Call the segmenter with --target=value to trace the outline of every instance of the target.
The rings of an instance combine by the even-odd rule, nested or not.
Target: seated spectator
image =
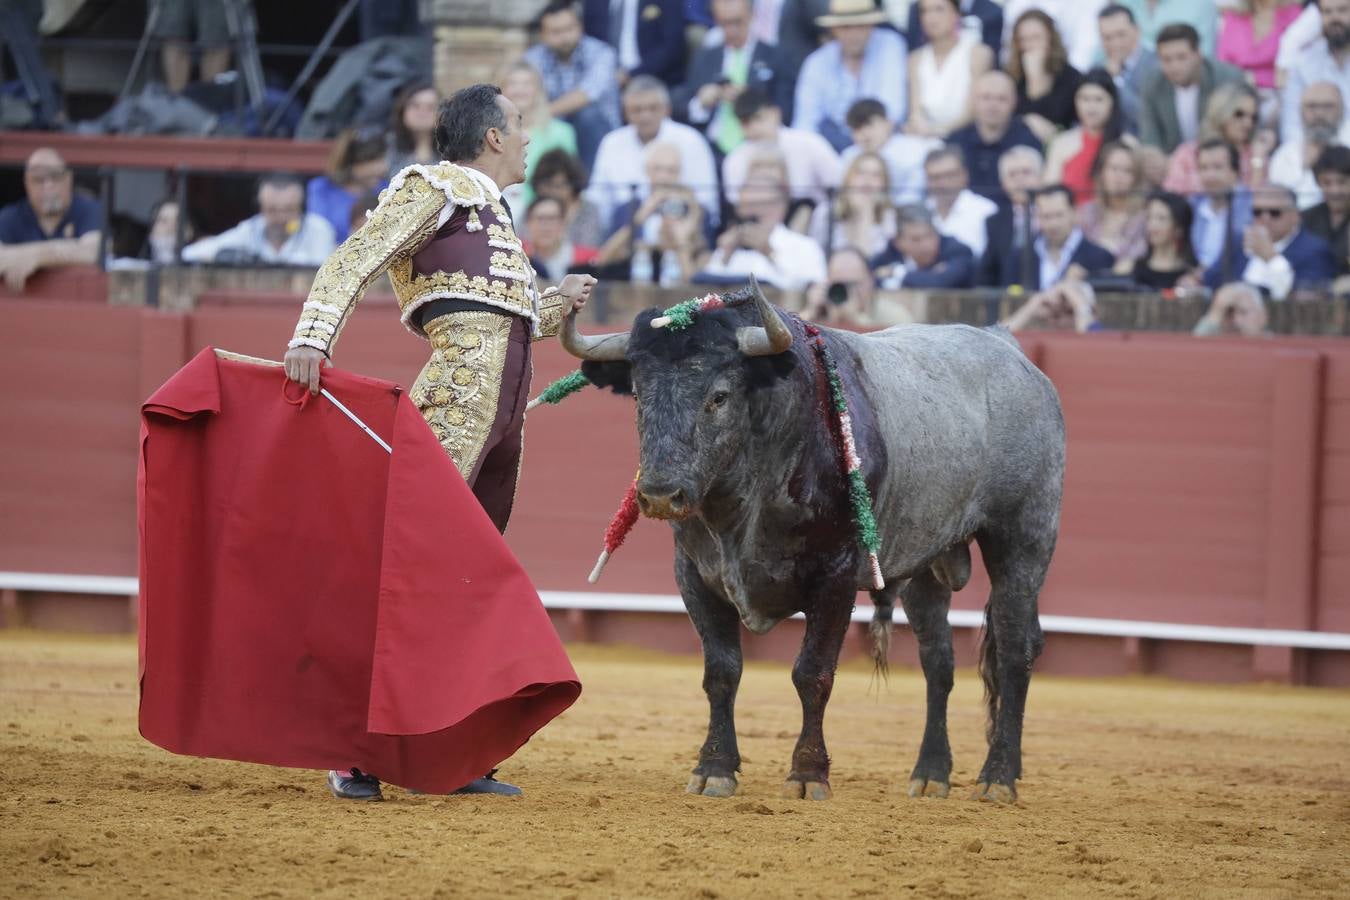
[[[893,193],[886,164],[878,154],[869,152],[856,155],[847,167],[833,204],[820,204],[813,212],[808,233],[829,254],[840,247],[855,247],[869,258],[881,252],[895,232],[894,208],[890,200]]]
[[[953,132],[946,142],[960,150],[968,170],[972,191],[996,202],[1001,202],[1006,198],[1000,186],[999,160],[1013,146],[1025,146],[1041,152],[1042,144],[1021,119],[1014,115],[1017,99],[1015,83],[1006,72],[993,70],[982,74],[975,82],[973,93],[973,122]]]
[[[847,147],[850,141],[845,119],[849,108],[858,99],[871,97],[882,103],[893,126],[904,121],[907,102],[906,42],[897,32],[875,28],[886,20],[885,14],[876,8],[871,0],[830,0],[830,13],[817,19],[818,24],[831,30],[832,39],[805,58],[798,75],[794,108],[794,128],[817,131],[839,151]]]
[[[1033,271],[1033,282],[1025,287],[1036,290],[1052,287],[1065,279],[1084,280],[1110,272],[1116,260],[1110,252],[1086,239],[1076,223],[1072,192],[1061,183],[1040,189],[1035,195],[1034,212],[1039,233],[1032,246],[1038,264]]]
[[[1141,41],[1141,34],[1134,16],[1129,7],[1118,3],[1110,3],[1098,13],[1098,28],[1102,46],[1103,66],[1113,77],[1127,132],[1138,135],[1139,126],[1140,98],[1146,83],[1158,70],[1157,55]]]
[[[525,59],[541,73],[552,116],[570,124],[576,132],[578,150],[583,164],[592,171],[602,137],[621,125],[617,83],[618,63],[615,51],[603,40],[583,34],[580,5],[574,0],[550,0],[536,19],[539,41],[525,52]]]
[[[816,283],[808,289],[802,317],[808,321],[827,321],[833,325],[872,328],[884,327],[914,321],[913,316],[893,301],[879,294],[867,260],[857,248],[844,248],[834,252],[829,258],[827,270],[828,283]]]
[[[1319,0],[1322,37],[1299,52],[1297,60],[1289,69],[1287,80],[1282,90],[1280,129],[1282,139],[1287,142],[1302,137],[1301,105],[1302,95],[1308,86],[1318,82],[1330,82],[1339,89],[1346,112],[1350,112],[1350,0]]]
[[[1044,160],[1037,149],[1026,146],[1016,146],[1009,149],[999,161],[1001,188],[1007,199],[986,222],[986,248],[980,259],[976,281],[979,286],[998,287],[1030,284],[1034,277],[1035,257],[1032,247],[1033,235],[1031,205],[1033,193],[1040,186]]]
[[[1317,82],[1305,87],[1300,104],[1300,119],[1302,127],[1298,135],[1287,140],[1277,148],[1271,158],[1269,177],[1271,183],[1282,185],[1295,191],[1300,209],[1307,209],[1317,204],[1321,198],[1317,182],[1312,171],[1312,164],[1328,146],[1346,144],[1350,129],[1344,121],[1344,107],[1339,89],[1331,82]]]
[[[825,282],[827,274],[826,260],[819,244],[807,236],[791,231],[784,223],[788,208],[788,196],[785,184],[756,175],[744,184],[736,208],[736,220],[723,232],[700,275],[719,281],[740,281],[753,274],[762,282],[787,291],[805,291],[812,285]]]
[[[684,31],[684,0],[583,0],[584,31],[589,35],[608,42],[617,53],[619,85],[625,86],[635,78],[645,76],[656,78],[668,87],[679,83],[684,77],[687,43]]]
[[[1350,274],[1350,149],[1343,146],[1332,146],[1323,150],[1312,166],[1322,198],[1322,202],[1302,212],[1302,223],[1305,230],[1327,242],[1337,263],[1337,278]]]
[[[96,201],[75,193],[73,174],[57,151],[46,147],[32,152],[26,161],[23,176],[25,197],[0,209],[0,273],[11,291],[22,291],[28,278],[40,269],[68,265],[97,264],[101,237],[102,209]]]
[[[927,207],[933,214],[936,227],[941,234],[955,238],[970,248],[977,257],[984,253],[986,237],[986,221],[998,208],[994,202],[967,189],[968,175],[959,151],[951,147],[943,147],[931,152],[925,160],[925,173],[928,189]]]
[[[995,54],[978,37],[962,28],[960,0],[915,0],[920,9],[920,21],[926,41],[922,47],[912,52],[908,60],[909,113],[904,129],[906,133],[920,137],[944,138],[951,132],[968,124],[972,118],[973,84],[978,77],[993,67]]]
[[[1182,196],[1167,192],[1157,192],[1150,197],[1147,204],[1146,250],[1135,262],[1131,271],[1132,280],[1138,285],[1160,291],[1183,287],[1194,287],[1200,284],[1201,270],[1191,245],[1190,236],[1193,214],[1188,201]]]
[[[605,216],[612,216],[614,208],[636,195],[635,190],[645,186],[644,148],[654,141],[674,144],[679,150],[682,163],[680,182],[693,190],[711,222],[716,223],[719,205],[719,198],[715,165],[709,145],[698,130],[672,120],[670,97],[665,85],[652,76],[640,75],[628,82],[623,95],[624,112],[629,124],[604,136],[599,148],[587,196]]]
[[[787,97],[788,73],[783,72],[776,47],[752,39],[750,32],[752,9],[751,0],[712,0],[712,14],[724,38],[719,44],[701,49],[693,56],[686,81],[671,92],[676,114],[705,133],[709,141],[724,155],[732,153],[745,139],[734,105],[745,90],[755,89],[777,102],[780,110]]]
[[[179,205],[175,199],[165,197],[151,207],[149,215],[150,227],[147,234],[145,243],[139,257],[159,265],[175,265],[178,261],[177,251],[179,244],[178,228],[180,212]],[[183,243],[189,243],[196,238],[196,231],[190,220],[183,222]]]
[[[1210,59],[1215,54],[1217,13],[1215,0],[1120,0],[1131,10],[1140,29],[1145,46],[1154,47],[1163,42],[1163,33],[1169,25],[1176,23],[1191,23],[1196,27],[1199,51]]]
[[[1002,6],[992,0],[960,0],[961,30],[975,37],[988,47],[996,60],[1003,44],[1004,14]],[[926,44],[927,38],[921,24],[920,3],[910,2],[908,10],[908,21],[904,33],[908,36],[911,53]]]
[[[925,191],[923,163],[929,152],[941,146],[941,142],[935,138],[919,137],[897,132],[879,101],[866,98],[856,102],[849,108],[846,119],[854,143],[841,153],[842,164],[847,167],[862,153],[874,153],[880,155],[887,165],[892,201],[897,204],[921,201]]]
[[[1192,232],[1192,246],[1201,265],[1207,269],[1216,266],[1228,273],[1225,281],[1237,276],[1236,262],[1239,237],[1251,222],[1251,192],[1247,188],[1239,189],[1238,180],[1239,155],[1236,147],[1220,138],[1202,142],[1197,153],[1197,166],[1202,194],[1193,201],[1194,221]]]
[[[1068,62],[1067,53],[1053,21],[1046,13],[1038,9],[1030,9],[1015,20],[1006,60],[1005,68],[1015,81],[1018,99],[1016,111],[1042,143],[1046,144],[1057,131],[1072,126],[1075,115],[1073,97],[1082,78],[1081,72]]]
[[[1336,264],[1329,246],[1324,240],[1302,229],[1292,191],[1284,187],[1268,185],[1253,193],[1253,223],[1245,231],[1236,269],[1242,281],[1259,289],[1273,300],[1284,300],[1295,290],[1328,286],[1335,276]],[[1224,282],[1220,268],[1216,265],[1207,270],[1204,277],[1205,285],[1216,291]]]
[[[1300,0],[1303,8],[1294,21],[1285,31],[1280,40],[1275,66],[1276,86],[1282,90],[1288,85],[1290,73],[1306,49],[1322,39],[1322,25],[1320,11],[1317,0]]]
[[[886,249],[869,262],[879,286],[885,289],[968,288],[974,285],[975,258],[969,247],[954,238],[939,235],[930,213],[924,207],[912,205],[901,208],[897,213],[898,231]]]
[[[794,200],[806,200],[817,206],[824,203],[830,191],[838,186],[842,173],[842,165],[834,149],[818,133],[786,127],[782,124],[781,108],[767,94],[757,88],[748,88],[738,97],[734,107],[745,141],[724,159],[722,167],[722,185],[728,199],[733,205],[747,176],[750,160],[755,154],[768,150],[780,153],[787,162],[789,187]]]
[[[393,105],[389,141],[387,171],[392,175],[413,164],[432,165],[439,161],[434,144],[434,131],[436,126],[439,96],[430,82],[421,81],[410,84],[400,91]]]
[[[703,210],[692,192],[680,183],[681,161],[679,148],[673,144],[657,141],[645,147],[644,162],[646,181],[640,195],[620,206],[615,212],[608,237],[596,261],[601,266],[620,265],[629,280],[647,283],[658,281],[664,286],[688,282],[702,265],[708,244]]]
[[[1255,91],[1248,85],[1241,83],[1229,83],[1216,88],[1209,98],[1196,140],[1184,142],[1172,153],[1163,187],[1167,191],[1189,195],[1199,192],[1200,184],[1196,157],[1198,148],[1203,142],[1220,138],[1239,149],[1239,181],[1250,189],[1266,182],[1269,156],[1274,146],[1274,135],[1268,130],[1257,130],[1258,99]]]
[[[1102,148],[1095,162],[1092,176],[1095,187],[1095,199],[1079,206],[1079,225],[1087,239],[1112,253],[1116,259],[1114,270],[1119,274],[1126,274],[1132,269],[1133,263],[1145,250],[1145,219],[1142,174],[1138,156],[1133,148],[1123,143],[1112,143]]]
[[[1219,60],[1244,70],[1260,95],[1262,108],[1278,114],[1278,94],[1275,73],[1277,55],[1282,35],[1300,14],[1300,5],[1279,0],[1241,0],[1236,6],[1222,10],[1216,56]],[[1271,120],[1264,114],[1261,119]]]
[[[510,186],[504,191],[512,205],[524,209],[533,201],[533,192],[529,184],[538,161],[544,154],[557,150],[572,156],[578,156],[577,136],[573,126],[553,116],[544,89],[542,79],[537,70],[527,62],[522,60],[508,66],[500,80],[500,87],[504,96],[513,102],[520,112],[529,137],[526,159],[526,181],[522,184]]]
[[[339,243],[348,237],[352,206],[357,196],[382,186],[388,179],[387,145],[383,131],[375,128],[345,130],[335,140],[329,157],[327,173],[309,180],[306,191],[306,211],[322,217],[330,224]]]
[[[599,246],[604,238],[607,225],[602,219],[599,209],[581,195],[585,185],[585,173],[577,159],[560,150],[555,150],[540,156],[530,184],[536,197],[548,196],[559,200],[564,206],[567,239],[576,246],[591,247]],[[522,228],[519,222],[516,227],[517,233],[523,238],[528,236],[528,227]]]
[[[196,263],[290,265],[318,267],[337,247],[333,226],[320,214],[305,211],[305,189],[300,179],[292,175],[272,174],[260,178],[257,194],[259,213],[219,235],[198,240],[183,249],[182,256],[185,261]]]
[[[1199,36],[1191,24],[1177,23],[1166,26],[1159,34],[1157,49],[1160,70],[1146,83],[1140,109],[1140,139],[1170,155],[1180,144],[1199,138],[1200,118],[1215,88],[1228,83],[1245,83],[1244,72],[1232,66],[1206,58],[1199,49]]]
[[[1055,29],[1064,48],[1068,63],[1081,72],[1090,68],[1098,57],[1100,48],[1096,22],[1096,16],[1103,0],[1009,0],[1004,5],[1005,34],[1003,44],[1008,50],[1016,44],[1017,24],[1028,11],[1036,11],[1055,23]],[[1005,67],[1009,59],[1005,56]]]
[[[1267,329],[1268,315],[1260,291],[1250,285],[1238,282],[1224,285],[1215,293],[1212,303],[1204,316],[1193,329],[1193,335],[1197,337],[1230,336],[1257,337],[1270,335]]]
[[[1074,192],[1076,202],[1082,203],[1092,199],[1095,189],[1093,174],[1103,144],[1123,141],[1130,144],[1134,139],[1124,133],[1123,118],[1116,96],[1114,80],[1103,68],[1090,71],[1080,83],[1074,95],[1075,113],[1078,125],[1057,135],[1046,148],[1045,180],[1050,183],[1063,182]]]
[[[1064,280],[1049,289],[1035,293],[1016,311],[1001,323],[1014,333],[1032,328],[1050,330],[1075,331],[1080,334],[1093,332],[1102,329],[1095,312],[1095,292],[1089,284],[1076,280]]]
[[[533,267],[543,280],[556,284],[575,267],[586,265],[595,261],[597,254],[597,248],[575,246],[567,237],[565,226],[565,211],[562,203],[554,197],[538,197],[529,205],[525,218],[529,223],[529,231],[533,238],[523,244]]]

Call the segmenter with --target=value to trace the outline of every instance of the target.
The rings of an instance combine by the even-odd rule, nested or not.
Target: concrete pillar
[[[518,58],[530,44],[529,26],[544,4],[541,0],[430,0],[430,9],[427,21],[432,25],[434,36],[433,72],[436,86],[444,95],[475,82],[496,82],[498,70]]]

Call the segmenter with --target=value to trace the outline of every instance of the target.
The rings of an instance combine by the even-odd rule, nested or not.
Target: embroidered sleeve
[[[289,347],[312,346],[330,356],[343,327],[371,283],[393,263],[416,252],[437,230],[447,199],[446,194],[422,178],[408,178],[399,184],[391,186],[364,226],[351,235],[323,264],[316,275]]]
[[[562,321],[569,303],[558,291],[557,287],[552,287],[545,290],[540,296],[538,305],[539,313],[538,328],[534,340],[557,335],[561,329]]]

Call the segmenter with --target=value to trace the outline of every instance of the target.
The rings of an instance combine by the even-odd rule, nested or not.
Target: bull
[[[1056,391],[1005,330],[955,325],[902,325],[866,335],[821,328],[842,380],[881,538],[879,559],[886,586],[876,591],[855,531],[823,377],[801,320],[770,306],[752,279],[745,302],[698,316],[693,325],[678,331],[651,327],[657,310],[641,313],[629,332],[587,337],[567,317],[561,339],[591,383],[635,396],[640,450],[639,507],[645,516],[669,521],[674,533],[674,572],[685,606],[702,642],[710,725],[687,791],[715,798],[735,794],[740,763],[733,711],[742,670],[741,625],[758,635],[799,611],[805,618],[805,635],[791,674],[804,714],[782,795],[821,801],[831,796],[823,718],[857,591],[869,588],[876,611],[870,627],[883,665],[897,596],[916,637],[926,685],[926,725],[907,791],[912,797],[948,795],[953,762],[945,721],[955,662],[948,616],[952,593],[965,586],[971,574],[970,542],[977,542],[991,583],[979,662],[988,708],[987,752],[974,798],[1013,802],[1020,773],[1023,716],[1033,663],[1044,644],[1036,607],[1057,538],[1065,454],[1063,421]]]

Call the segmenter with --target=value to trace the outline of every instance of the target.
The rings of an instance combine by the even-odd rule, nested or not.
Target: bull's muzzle
[[[693,512],[687,493],[681,488],[670,485],[639,485],[637,498],[639,508],[643,515],[653,519],[674,520],[685,518]]]

